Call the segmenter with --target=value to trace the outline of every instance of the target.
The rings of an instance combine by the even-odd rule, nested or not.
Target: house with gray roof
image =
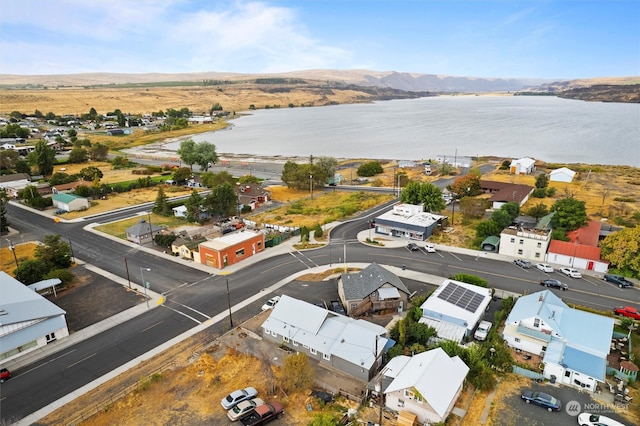
[[[615,319],[571,308],[550,290],[545,290],[518,298],[506,321],[502,335],[509,346],[530,353],[540,355],[544,366],[544,375],[547,379],[592,392],[596,390],[597,382],[605,382],[607,361],[607,357],[610,351]]]
[[[317,361],[320,366],[336,369],[365,383],[375,376],[382,364],[383,356],[396,342],[386,337],[387,330],[383,327],[367,321],[350,318],[306,302],[282,294],[279,301],[262,325],[264,339],[272,342],[277,345],[283,345],[295,351],[305,353],[308,357]]]
[[[24,285],[19,281],[0,270],[0,363],[9,366],[7,362],[22,356],[54,341],[65,337],[69,335],[65,316],[66,312],[33,290]]]
[[[126,229],[126,239],[140,245],[147,244],[152,241],[152,238],[156,235],[162,233],[162,228],[156,225],[150,223],[143,219],[140,219],[138,223]]]
[[[342,274],[338,281],[338,291],[342,304],[346,307],[346,311],[349,316],[357,317],[367,313],[394,312],[400,313],[407,309],[410,292],[399,277],[376,263],[373,263],[361,271],[349,274]]]
[[[456,402],[462,391],[469,368],[458,356],[451,357],[440,347],[411,356],[400,355],[390,360],[380,374],[384,376],[380,383],[387,383],[390,378],[390,383],[382,389],[385,396],[385,406],[394,412],[407,411],[416,415],[419,424],[444,423],[454,407]]]
[[[68,193],[58,193],[52,195],[53,205],[57,208],[63,210],[67,212],[74,211],[82,211],[88,209],[90,205],[89,200],[87,198]]]
[[[431,236],[436,227],[440,225],[445,216],[424,212],[422,205],[402,204],[395,204],[392,209],[375,218],[375,233],[401,238],[406,238],[412,240],[424,241]]]

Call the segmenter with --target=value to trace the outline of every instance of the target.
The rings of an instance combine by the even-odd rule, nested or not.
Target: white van
[[[487,321],[481,321],[476,330],[474,334],[474,338],[482,341],[486,340],[488,333],[492,326],[492,323]]]

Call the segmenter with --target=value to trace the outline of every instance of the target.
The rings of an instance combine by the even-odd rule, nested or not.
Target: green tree
[[[30,134],[30,130],[26,128],[21,127],[18,123],[10,123],[6,125],[5,124],[4,128],[0,128],[0,137],[5,138],[28,138]]]
[[[179,148],[177,152],[183,162],[188,165],[192,172],[193,164],[198,163],[198,154],[196,148],[196,144],[193,140],[189,138],[181,142]]]
[[[479,222],[476,226],[476,234],[478,239],[483,239],[489,236],[497,236],[501,234],[502,228],[496,222],[491,219],[487,219],[489,220],[484,220]]]
[[[173,180],[178,184],[184,184],[192,175],[192,170],[188,167],[182,167],[180,168],[179,168],[174,171]]]
[[[80,178],[84,181],[89,181],[93,182],[93,181],[96,177],[97,176],[100,180],[103,176],[103,172],[97,167],[93,166],[89,166],[80,170],[78,174]]]
[[[25,173],[31,175],[32,173],[31,168],[28,162],[22,159],[20,159],[16,162],[15,167],[15,172],[18,173]]]
[[[298,182],[299,164],[291,161],[287,161],[283,166],[283,170],[281,176],[281,180],[290,188],[297,188]]]
[[[365,163],[359,166],[357,170],[357,175],[364,177],[370,177],[383,172],[383,168],[381,164],[377,161],[373,161]]]
[[[66,173],[62,172],[57,172],[53,174],[49,180],[49,184],[53,186],[55,185],[59,185],[67,183],[73,181],[73,178]]]
[[[215,201],[213,213],[223,216],[228,216],[233,214],[237,211],[238,203],[238,197],[233,185],[229,183],[225,183],[225,184],[217,186],[212,190],[211,196]]]
[[[194,189],[191,194],[189,198],[185,202],[185,206],[187,209],[186,215],[186,219],[190,222],[200,222],[200,214],[202,211],[202,203],[203,199],[198,192]]]
[[[508,212],[504,210],[500,209],[492,212],[491,219],[501,230],[507,227],[512,224],[512,219]]]
[[[423,208],[423,211],[434,212],[438,212],[444,209],[446,205],[442,196],[442,191],[436,186],[429,182],[423,183],[412,181],[410,181],[402,191],[400,198],[403,203],[418,205],[422,204]]]
[[[316,159],[315,163],[323,170],[324,174],[327,178],[327,182],[324,182],[325,184],[328,183],[330,178],[334,178],[337,168],[338,163],[336,159],[332,157],[320,157]]]
[[[202,184],[206,187],[210,188],[227,183],[234,185],[236,181],[234,177],[226,171],[222,171],[218,173],[207,172],[200,174]],[[239,182],[243,179],[240,177]]]
[[[486,199],[474,197],[463,197],[459,202],[459,206],[461,212],[465,218],[480,218],[484,216],[485,212],[488,207],[488,202]]]
[[[314,382],[315,378],[314,368],[309,364],[307,356],[305,353],[299,352],[300,353],[285,356],[284,362],[279,375],[279,380],[283,390],[287,393],[302,389],[309,389]]]
[[[547,174],[543,173],[536,177],[535,183],[535,187],[538,188],[545,188],[548,186],[549,182],[549,177]]]
[[[20,157],[18,152],[12,149],[0,149],[0,169],[5,170],[15,170],[16,164],[19,159],[20,161]]]
[[[20,262],[18,267],[14,270],[14,275],[17,280],[26,285],[32,284],[39,281],[43,280],[45,275],[51,270],[50,266],[45,261],[38,259],[30,259]]]
[[[0,188],[0,234],[4,234],[8,233],[10,224],[7,218],[7,213],[6,206],[9,200],[8,195],[5,188]]]
[[[640,277],[640,224],[632,228],[625,228],[619,231],[612,233],[600,242],[601,252],[602,259],[609,261],[617,270],[625,272],[636,277]]]
[[[548,214],[548,210],[547,206],[543,203],[538,203],[527,210],[526,214],[537,219],[539,219],[543,217]]]
[[[195,148],[196,160],[196,164],[198,164],[202,170],[207,171],[209,167],[217,163],[219,159],[217,154],[215,145],[206,141],[201,141],[196,144]]]
[[[88,154],[86,149],[80,148],[75,148],[70,151],[68,159],[69,163],[81,163],[86,162],[88,158]]]
[[[55,152],[52,148],[48,146],[46,141],[41,140],[36,143],[33,151],[27,157],[30,164],[37,166],[39,174],[45,176],[51,175],[53,171],[53,167],[55,160]]]
[[[171,216],[171,210],[168,204],[168,198],[164,192],[162,186],[159,186],[156,199],[152,211],[154,214],[158,214],[164,216]]]
[[[243,175],[238,179],[238,183],[241,184],[260,184],[261,180],[261,179],[256,176],[252,175]]]
[[[585,225],[587,221],[585,202],[571,197],[562,199],[556,201],[551,208],[551,211],[555,211],[557,213],[552,217],[551,222],[553,227],[562,229],[566,231],[570,231],[575,230]]]
[[[68,268],[72,264],[71,253],[71,248],[69,244],[61,239],[61,235],[46,235],[45,237],[44,244],[37,246],[34,253],[35,258],[43,261],[50,265],[50,269],[55,269]]]
[[[109,149],[107,146],[100,143],[97,143],[90,148],[89,154],[92,161],[105,161],[107,158]]]

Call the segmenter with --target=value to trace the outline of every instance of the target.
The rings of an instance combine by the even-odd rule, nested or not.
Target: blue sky
[[[229,0],[4,0],[0,12],[0,74],[64,74],[90,72],[147,73],[206,72],[268,73],[313,69],[361,69],[461,76],[566,79],[640,75],[640,0],[565,1],[541,0],[530,1],[382,0],[275,0],[271,1]]]

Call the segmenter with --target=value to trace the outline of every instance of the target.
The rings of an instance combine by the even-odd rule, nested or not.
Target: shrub
[[[364,164],[358,167],[357,172],[358,176],[367,177],[373,176],[380,173],[383,173],[383,169],[381,165],[378,161],[372,161]]]

